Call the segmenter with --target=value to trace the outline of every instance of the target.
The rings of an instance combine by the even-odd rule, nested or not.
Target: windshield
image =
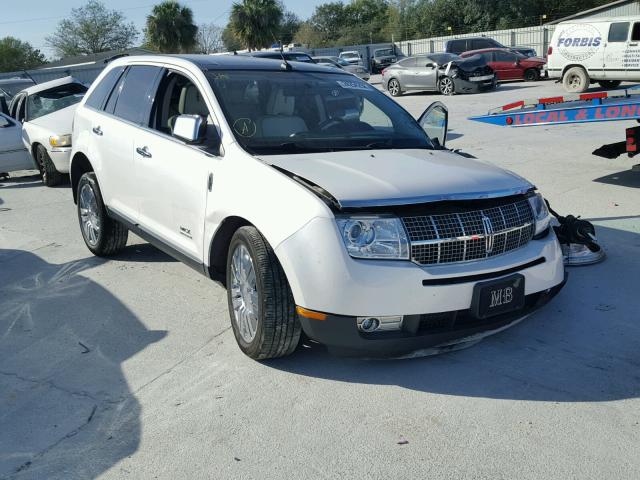
[[[80,102],[87,90],[86,86],[76,83],[64,85],[34,94],[28,96],[27,109],[27,122],[43,116],[57,111]]]
[[[393,50],[391,49],[386,49],[382,50],[376,50],[374,54],[374,56],[378,57],[385,56],[392,56],[393,54]]]
[[[359,58],[359,56],[357,53],[353,52],[343,52],[341,55],[342,58]]]
[[[237,140],[249,153],[260,155],[328,151],[397,148],[432,148],[428,137],[416,121],[395,102],[367,83],[351,75],[287,71],[278,72],[227,71],[223,72],[208,72],[207,76]]]

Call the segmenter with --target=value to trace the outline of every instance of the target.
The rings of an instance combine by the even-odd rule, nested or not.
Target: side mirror
[[[430,62],[426,64],[425,67],[428,68],[434,69],[437,68],[437,64],[435,63]]]
[[[446,142],[448,126],[448,109],[440,102],[434,102],[428,107],[420,117],[418,122],[437,149],[444,149]]]
[[[190,144],[199,144],[203,142],[206,136],[207,124],[206,119],[199,115],[180,115],[175,120],[172,131],[172,135]]]

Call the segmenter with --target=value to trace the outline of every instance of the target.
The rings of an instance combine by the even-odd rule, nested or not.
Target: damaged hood
[[[516,174],[487,163],[466,158],[447,151],[419,150],[367,150],[363,151],[344,151],[323,153],[261,156],[261,161],[291,173],[324,189],[337,200],[341,208],[396,205],[422,203],[446,200],[463,200],[499,197],[523,193],[535,187]]]
[[[66,134],[70,134],[72,130],[72,126],[75,110],[77,109],[78,103],[64,108],[29,121],[26,122],[46,129],[55,134],[63,135]]]

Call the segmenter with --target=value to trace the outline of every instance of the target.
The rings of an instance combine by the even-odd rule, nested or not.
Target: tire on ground
[[[438,88],[439,92],[443,95],[453,95],[455,92],[455,85],[453,81],[450,77],[444,76],[439,79],[438,84]]]
[[[301,326],[296,313],[294,299],[284,271],[271,247],[255,227],[245,226],[237,230],[232,238],[229,248],[227,262],[227,293],[230,318],[236,340],[241,350],[249,357],[259,360],[285,356],[294,352],[298,345],[301,334]],[[241,337],[235,317],[232,294],[232,262],[233,252],[241,244],[246,247],[252,259],[255,271],[259,310],[255,336],[249,344]]]
[[[396,78],[392,78],[391,80],[390,78],[388,85],[387,84],[387,89],[392,96],[395,97],[402,95],[402,91],[400,83]],[[397,85],[397,88],[392,87],[392,83],[393,84]]]
[[[621,83],[621,81],[617,80],[600,80],[598,82],[601,87],[605,89],[610,89],[617,88]]]
[[[126,245],[128,237],[128,229],[121,223],[109,217],[103,202],[99,186],[94,172],[87,172],[81,176],[77,188],[77,192],[78,206],[77,204],[78,217],[83,238],[88,249],[96,256],[108,256],[113,255],[121,251]],[[88,240],[82,223],[80,194],[84,185],[89,185],[93,191],[96,200],[98,213],[97,215],[100,223],[100,231],[98,235],[98,240],[95,245],[91,245]]]
[[[67,179],[65,175],[59,172],[58,172],[49,155],[45,147],[41,145],[37,145],[36,150],[36,159],[42,178],[44,186],[51,187],[64,183]]]
[[[586,91],[590,84],[590,80],[588,74],[582,67],[577,66],[569,69],[563,76],[563,85],[566,91],[572,93],[582,93]]]
[[[522,78],[526,81],[538,81],[540,77],[540,73],[537,69],[531,68],[532,69],[527,69],[524,73],[524,77]]]

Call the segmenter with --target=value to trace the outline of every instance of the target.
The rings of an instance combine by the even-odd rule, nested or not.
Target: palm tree
[[[193,14],[190,8],[182,6],[175,0],[165,0],[165,1],[153,7],[151,15],[147,16],[145,33],[146,43],[149,47],[158,50],[163,53],[183,53],[191,51],[196,45],[197,26],[193,22]]]
[[[283,14],[283,10],[281,4],[275,0],[242,0],[242,3],[234,3],[232,7],[230,22],[233,31],[237,37],[248,50],[255,50],[269,45],[275,42]]]

